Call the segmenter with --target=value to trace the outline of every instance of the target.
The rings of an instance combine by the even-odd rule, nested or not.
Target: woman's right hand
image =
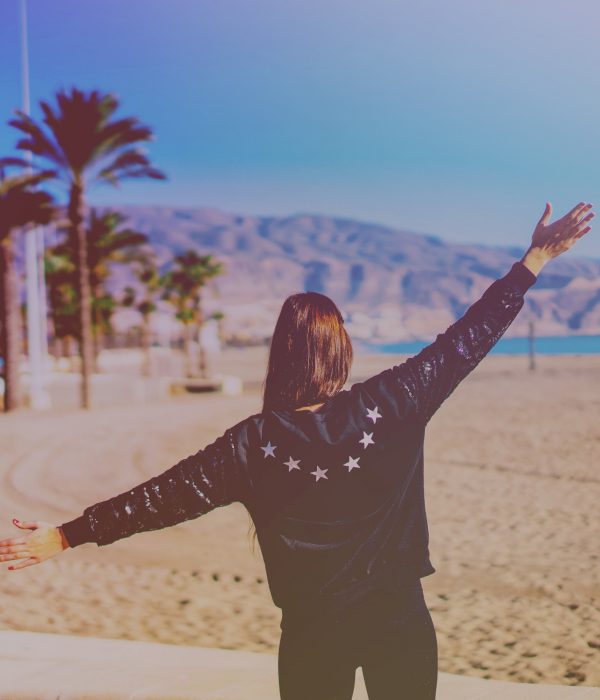
[[[39,563],[60,553],[69,546],[59,527],[55,527],[52,523],[43,521],[21,522],[15,519],[13,523],[21,529],[32,531],[28,533],[5,539],[0,540],[0,562],[22,559],[20,563],[10,566],[8,570],[16,570]]]
[[[594,217],[594,213],[590,212],[592,204],[581,202],[561,218],[551,224],[548,224],[552,211],[552,206],[548,201],[544,212],[533,233],[531,244],[521,261],[536,276],[549,261],[570,249],[576,241],[588,232],[591,228],[587,223]]]

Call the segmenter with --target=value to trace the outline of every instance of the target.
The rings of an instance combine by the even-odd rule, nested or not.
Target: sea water
[[[544,354],[593,354],[600,353],[600,335],[580,335],[578,336],[543,336],[534,338],[533,349],[535,353]],[[389,344],[380,344],[362,343],[362,351],[366,353],[392,353],[413,355],[434,341],[421,341],[416,340]],[[492,349],[489,354],[504,354],[515,355],[528,354],[530,350],[530,341],[528,337],[512,337],[508,338],[501,338]]]

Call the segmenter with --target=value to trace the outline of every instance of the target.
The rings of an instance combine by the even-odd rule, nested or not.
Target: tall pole
[[[534,321],[530,319],[529,324],[529,369],[534,371],[535,367],[535,361],[534,340],[535,336],[534,325]]]
[[[45,243],[44,230],[42,226],[37,227],[36,236],[38,268],[39,310],[41,341],[41,349],[43,385],[46,386],[50,370],[48,338],[48,324],[47,293],[45,276],[44,261]],[[48,406],[49,408],[49,401],[47,401]]]
[[[45,298],[40,293],[41,273],[40,256],[43,256],[43,233],[35,228],[30,228],[26,231],[25,239],[26,287],[27,309],[27,329],[29,372],[29,396],[31,408],[42,409],[50,407],[50,398],[44,387],[44,379],[46,359],[44,350],[46,345],[42,336],[42,329],[46,326],[42,321],[42,316],[46,317]],[[21,34],[23,110],[25,114],[30,114],[29,66],[27,20],[27,11],[26,0],[21,0]],[[27,151],[24,158],[31,164],[32,158],[32,153]]]

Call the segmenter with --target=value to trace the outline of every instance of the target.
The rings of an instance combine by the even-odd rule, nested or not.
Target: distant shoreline
[[[579,335],[577,336],[543,336],[534,338],[534,350],[536,354],[550,355],[555,354],[559,355],[578,354],[600,354],[600,335]],[[405,342],[382,344],[372,344],[361,341],[361,347],[364,352],[387,354],[413,354],[430,344],[433,340],[414,340]],[[529,354],[529,340],[527,336],[526,337],[501,338],[490,352],[492,354],[524,355]]]

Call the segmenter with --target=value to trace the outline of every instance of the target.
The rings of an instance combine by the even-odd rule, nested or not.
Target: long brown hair
[[[323,402],[338,393],[346,383],[353,360],[353,346],[344,325],[344,318],[336,305],[328,296],[312,291],[291,294],[284,301],[271,338],[266,374],[263,384],[263,401],[262,412],[274,409],[290,410]],[[252,535],[254,544],[256,533],[251,520],[249,531]]]

